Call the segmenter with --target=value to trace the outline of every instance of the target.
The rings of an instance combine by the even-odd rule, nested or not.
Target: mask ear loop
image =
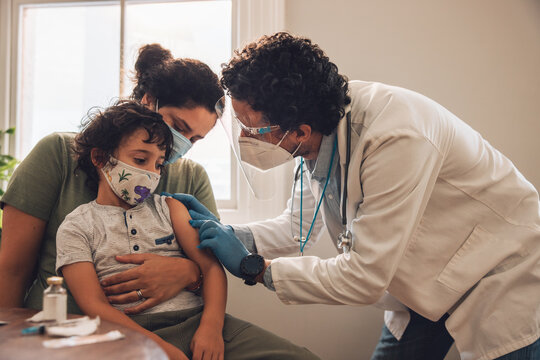
[[[285,138],[289,133],[291,131],[287,130],[281,139],[276,145],[277,146],[278,146],[282,143]]]
[[[301,146],[303,143],[304,142],[300,142],[296,149],[294,151],[291,155],[294,157],[299,150]],[[303,161],[303,158],[302,159]]]
[[[291,155],[292,156],[294,157],[300,148],[303,143],[304,142],[300,142],[296,148]],[[279,146],[285,138],[290,132],[290,130],[287,130],[280,141],[275,145],[278,146]]]

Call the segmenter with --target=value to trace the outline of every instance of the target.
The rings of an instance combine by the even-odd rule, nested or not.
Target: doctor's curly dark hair
[[[269,36],[265,36],[237,51],[228,64],[222,65],[221,85],[235,99],[248,102],[254,111],[262,111],[271,124],[279,125],[282,130],[295,130],[302,124],[309,124],[313,130],[329,135],[337,126],[339,121],[344,115],[344,108],[351,100],[347,93],[348,89],[347,77],[339,74],[337,66],[331,62],[318,45],[312,43],[310,39],[294,36],[284,31]]]

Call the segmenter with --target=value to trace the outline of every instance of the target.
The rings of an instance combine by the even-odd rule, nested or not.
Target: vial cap
[[[47,278],[47,284],[50,285],[61,285],[63,281],[63,279],[62,277],[55,276]]]

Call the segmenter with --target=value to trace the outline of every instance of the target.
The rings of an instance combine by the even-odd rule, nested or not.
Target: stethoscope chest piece
[[[338,249],[342,249],[344,254],[348,254],[350,251],[352,247],[353,241],[352,233],[348,230],[346,230],[346,231],[339,234],[338,236],[337,245]]]

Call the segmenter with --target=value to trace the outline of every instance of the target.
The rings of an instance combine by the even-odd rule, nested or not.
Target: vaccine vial
[[[55,276],[47,278],[48,288],[44,290],[43,299],[43,310],[44,320],[62,321],[66,320],[67,314],[67,292],[62,286],[63,278]]]

